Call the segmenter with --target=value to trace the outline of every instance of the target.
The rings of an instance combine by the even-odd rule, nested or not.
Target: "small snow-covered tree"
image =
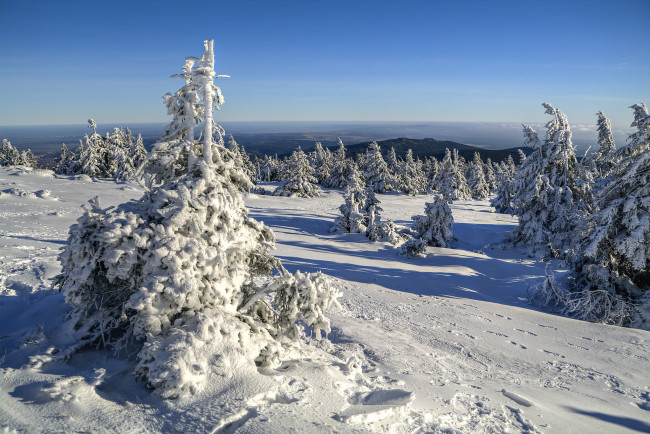
[[[392,174],[396,175],[400,162],[396,154],[394,147],[391,147],[386,160],[387,165]]]
[[[381,153],[380,147],[376,142],[372,142],[367,148],[363,158],[362,174],[365,180],[366,184],[376,192],[381,193],[394,190],[394,186],[395,182]]]
[[[441,162],[434,183],[436,190],[443,196],[446,201],[450,203],[456,200],[462,200],[471,198],[471,194],[461,169],[458,165],[459,159],[452,157],[452,152],[446,148],[445,156]]]
[[[436,175],[439,170],[439,164],[438,160],[434,157],[426,158],[423,168],[426,177],[427,183],[426,190],[435,190]]]
[[[263,159],[259,163],[257,177],[259,181],[264,181],[268,182],[272,181],[276,181],[279,179],[280,169],[280,162],[276,156],[265,155]]]
[[[414,160],[412,150],[408,149],[405,160],[398,163],[396,169],[396,177],[399,188],[405,194],[414,196],[424,191],[426,187],[426,180],[425,175],[420,165]]]
[[[347,184],[347,180],[349,176],[348,167],[349,167],[348,162],[352,160],[346,159],[346,152],[345,147],[340,137],[338,140],[339,146],[334,154],[333,154],[330,172],[323,182],[323,187],[334,188],[344,188]]]
[[[344,196],[344,203],[339,208],[341,215],[335,219],[334,223],[330,231],[332,232],[355,233],[363,233],[366,229],[366,218],[361,210],[364,206],[365,199],[364,184],[354,162],[349,162],[350,171]]]
[[[55,173],[60,174],[68,174],[70,169],[71,158],[73,154],[69,152],[67,147],[64,142],[61,147],[60,156],[55,167]]]
[[[27,167],[36,168],[38,167],[38,161],[36,156],[32,153],[31,149],[26,149],[20,153],[19,165],[22,165]]]
[[[316,142],[314,150],[310,153],[309,162],[313,169],[314,176],[319,184],[324,184],[329,176],[333,161],[333,157],[329,149],[324,149],[321,142]]]
[[[485,179],[491,192],[497,189],[497,183],[495,169],[495,165],[489,157],[486,160],[484,167]]]
[[[0,149],[0,166],[13,166],[18,164],[20,158],[20,154],[18,150],[13,146],[9,140],[3,139],[1,148]]]
[[[452,240],[453,236],[452,231],[453,219],[452,212],[446,200],[440,195],[434,195],[434,200],[425,204],[425,216],[419,215],[411,217],[414,222],[412,229],[418,234],[418,238],[430,246],[439,247],[448,247],[448,243]]]
[[[468,177],[467,182],[473,198],[481,200],[488,198],[490,189],[484,174],[484,167],[485,165],[482,161],[478,152],[475,152],[473,161],[469,164]]]
[[[496,212],[506,214],[514,214],[515,210],[513,205],[514,189],[513,182],[516,169],[512,156],[509,155],[507,160],[496,166],[495,177],[497,181],[496,196],[491,200],[490,204],[495,208]]]
[[[288,196],[311,197],[320,195],[320,190],[316,184],[317,180],[313,175],[313,169],[309,163],[306,154],[299,148],[293,152],[288,162],[285,171],[285,178],[284,183],[277,188],[272,195],[281,196]]]
[[[72,308],[71,318],[78,341],[75,345],[53,357],[62,357],[87,344],[104,345],[118,350],[130,344],[138,345],[136,374],[164,398],[172,398],[198,390],[211,373],[226,375],[227,369],[274,365],[282,355],[284,347],[300,336],[299,320],[314,329],[317,337],[330,329],[324,311],[337,301],[338,291],[320,274],[289,274],[271,254],[275,238],[269,228],[249,217],[238,184],[249,182],[241,168],[236,166],[231,152],[225,148],[222,129],[212,119],[212,106],[221,103],[220,91],[214,84],[214,62],[212,41],[206,41],[204,54],[189,73],[192,80],[187,84],[199,90],[200,98],[194,111],[203,125],[203,143],[186,147],[181,140],[192,140],[187,132],[173,144],[188,151],[185,169],[174,168],[174,175],[158,178],[145,172],[146,191],[141,199],[106,209],[100,208],[98,200],[93,200],[84,214],[70,230],[68,244],[60,256],[62,271],[58,284]],[[170,155],[178,155],[169,141],[164,150]]]

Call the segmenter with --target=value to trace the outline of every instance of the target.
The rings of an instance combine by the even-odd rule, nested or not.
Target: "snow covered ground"
[[[487,202],[466,201],[452,204],[455,240],[450,248],[428,248],[426,258],[407,259],[386,243],[371,243],[361,234],[330,234],[329,228],[343,200],[339,190],[324,190],[322,197],[312,199],[249,195],[245,198],[251,214],[275,230],[278,256],[290,271],[324,271],[342,288],[341,310],[330,313],[333,328],[329,342],[309,341],[276,370],[235,370],[229,377],[210,377],[195,396],[166,401],[154,396],[132,374],[135,361],[91,348],[77,353],[67,362],[38,365],[38,357],[53,347],[64,348],[69,332],[63,324],[67,308],[61,295],[51,290],[54,276],[60,272],[56,254],[66,241],[68,228],[82,212],[80,205],[98,194],[104,207],[139,197],[141,191],[136,185],[53,176],[50,172],[2,167],[0,177],[0,427],[9,432],[79,431],[252,432],[650,432],[650,332],[575,321],[540,310],[526,303],[529,288],[540,281],[548,264],[524,256],[523,250],[498,246],[517,221],[510,216],[493,213]],[[423,213],[428,196],[378,195],[385,217],[407,225],[412,215]],[[559,264],[552,271],[562,274]]]

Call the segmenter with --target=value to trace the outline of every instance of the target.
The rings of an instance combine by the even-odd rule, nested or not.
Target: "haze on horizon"
[[[629,106],[638,102],[650,103],[650,47],[644,42],[650,27],[650,2],[644,0],[510,1],[465,0],[454,2],[430,1],[279,1],[247,0],[217,2],[195,1],[81,1],[5,0],[0,3],[0,24],[8,37],[0,49],[0,125],[80,124],[90,117],[105,125],[169,120],[160,96],[178,89],[183,81],[168,76],[181,71],[182,59],[205,40],[214,37],[218,72],[232,77],[218,80],[227,101],[217,118],[224,123],[238,121],[319,121],[508,122],[541,124],[548,120],[540,103],[548,101],[566,113],[572,125],[595,125],[595,113],[601,109],[617,128],[628,127],[633,118]]]

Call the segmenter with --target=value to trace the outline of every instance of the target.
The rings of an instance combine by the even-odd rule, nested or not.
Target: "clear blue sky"
[[[317,0],[108,1],[0,0],[0,125],[81,124],[90,116],[102,124],[132,122],[164,122],[168,120],[161,96],[180,87],[183,80],[168,78],[179,71],[186,56],[200,56],[204,39],[215,38],[217,73],[232,76],[218,81],[227,100],[217,118],[226,121],[320,121],[485,121],[546,122],[541,102],[548,101],[565,112],[573,124],[595,124],[595,112],[602,109],[615,126],[628,126],[632,119],[629,105],[641,101],[650,105],[650,0],[527,1],[447,1]]]

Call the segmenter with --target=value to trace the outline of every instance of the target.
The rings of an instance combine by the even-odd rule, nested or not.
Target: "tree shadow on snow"
[[[341,261],[303,257],[278,255],[287,269],[311,272],[321,271],[334,277],[366,284],[377,284],[389,289],[420,295],[437,296],[472,299],[534,309],[527,302],[527,287],[531,279],[542,278],[544,270],[538,266],[522,263],[515,263],[493,258],[472,256],[445,252],[444,255],[429,254],[426,258],[418,258],[408,259],[399,255],[391,248],[377,251],[365,251],[359,252],[343,250],[327,245],[307,245],[298,241],[282,243],[299,247],[340,255]]]
[[[565,407],[569,410],[576,413],[587,416],[627,428],[633,430],[646,433],[650,432],[650,424],[637,419],[627,417],[617,416],[599,412],[581,410],[573,407]]]

